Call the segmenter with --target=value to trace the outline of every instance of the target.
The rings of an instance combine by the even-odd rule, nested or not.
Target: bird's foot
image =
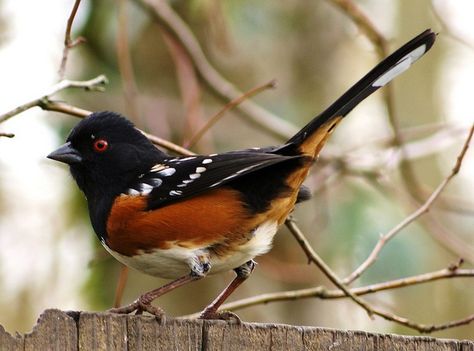
[[[199,317],[199,319],[210,320],[223,320],[233,322],[237,324],[241,324],[242,322],[239,316],[236,314],[232,312],[228,311],[222,311],[204,310]]]
[[[161,308],[154,306],[147,300],[141,297],[129,305],[117,308],[108,309],[107,312],[121,314],[129,314],[133,312],[137,315],[140,315],[146,312],[157,317],[162,320],[165,318],[165,312]]]

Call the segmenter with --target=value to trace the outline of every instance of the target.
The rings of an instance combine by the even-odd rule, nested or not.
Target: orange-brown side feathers
[[[237,191],[227,188],[221,188],[151,211],[146,211],[146,198],[138,196],[134,197],[124,196],[118,197],[113,204],[107,224],[107,230],[108,236],[106,242],[111,249],[123,255],[130,256],[135,255],[140,251],[149,252],[155,249],[166,249],[173,245],[192,248],[204,247],[223,242],[246,234],[253,228],[246,228],[245,225],[248,214]]]

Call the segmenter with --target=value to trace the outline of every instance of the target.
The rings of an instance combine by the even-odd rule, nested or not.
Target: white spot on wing
[[[417,60],[426,52],[426,45],[421,45],[421,46],[412,51],[397,62],[397,64],[389,70],[380,76],[371,86],[377,87],[381,87],[385,85],[392,80],[397,76],[405,71]]]
[[[163,176],[169,176],[173,175],[176,171],[176,169],[174,168],[165,168],[167,169],[163,169],[157,173]]]
[[[193,157],[188,157],[180,159],[178,160],[181,161],[185,161],[192,160],[196,158],[195,156],[191,156]]]
[[[197,173],[202,173],[206,171],[206,168],[204,167],[197,167],[195,171]]]
[[[195,174],[191,174],[190,173],[189,178],[193,180],[198,178],[202,175],[198,173],[193,173]]]
[[[136,196],[140,195],[140,192],[134,189],[129,189],[127,193],[128,193],[128,195],[132,196]]]
[[[178,190],[173,190],[169,192],[169,195],[173,196],[177,196],[182,194],[182,191]]]
[[[191,183],[194,181],[191,179],[189,180],[183,180],[182,183],[187,184]]]
[[[202,164],[208,164],[213,162],[213,160],[208,158],[206,160],[205,158],[202,162]]]
[[[150,171],[153,172],[158,172],[166,168],[168,166],[166,166],[162,164],[157,164],[153,166]]]
[[[153,189],[153,186],[152,186],[148,184],[144,183],[140,185],[141,187],[141,192],[140,190],[141,195],[146,195],[150,193]]]

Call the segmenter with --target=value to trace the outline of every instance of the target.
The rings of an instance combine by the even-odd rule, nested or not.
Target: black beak
[[[82,160],[82,158],[80,154],[76,149],[72,147],[70,142],[67,142],[56,150],[49,154],[47,157],[48,158],[61,162],[68,164],[80,163]]]

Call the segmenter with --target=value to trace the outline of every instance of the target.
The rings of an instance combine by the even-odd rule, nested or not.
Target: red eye
[[[105,140],[103,139],[99,139],[95,141],[94,140],[93,147],[95,151],[100,153],[106,151],[108,148],[108,142]]]

